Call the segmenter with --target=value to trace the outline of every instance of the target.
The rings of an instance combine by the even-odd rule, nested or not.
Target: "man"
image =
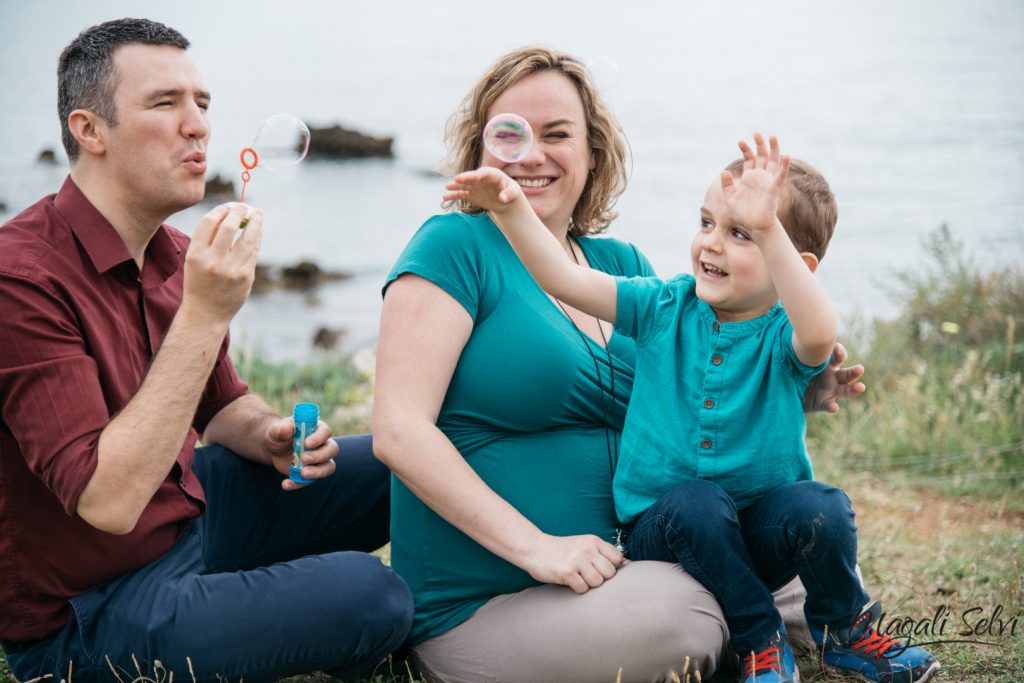
[[[260,243],[262,216],[257,210],[243,231],[246,206],[220,205],[201,218],[191,240],[162,222],[203,198],[210,96],[179,32],[149,20],[123,19],[86,29],[63,51],[58,66],[58,108],[71,172],[60,191],[31,206],[0,229],[0,638],[14,675],[24,681],[48,674],[77,682],[112,679],[112,668],[150,673],[158,666],[201,680],[269,680],[313,670],[352,674],[372,666],[404,640],[412,619],[411,596],[396,574],[365,553],[388,542],[388,471],[372,457],[369,436],[335,440],[323,422],[308,439],[302,476],[320,481],[303,488],[286,479],[294,423],[277,415],[238,378],[227,353],[229,322],[250,293]],[[209,446],[195,450],[198,435]]]

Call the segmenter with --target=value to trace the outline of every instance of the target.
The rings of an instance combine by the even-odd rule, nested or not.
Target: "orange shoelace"
[[[862,649],[867,654],[874,654],[875,659],[881,659],[890,648],[901,646],[901,643],[890,635],[881,635],[874,629],[869,629],[862,638],[853,644],[853,649],[857,650]]]
[[[749,677],[760,672],[767,671],[780,671],[779,652],[778,648],[771,647],[763,650],[757,653],[752,652],[746,659],[744,677]]]

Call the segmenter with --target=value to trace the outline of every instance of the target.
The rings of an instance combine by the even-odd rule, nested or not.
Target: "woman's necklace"
[[[562,302],[557,297],[552,297],[576,331],[593,361],[600,392],[606,447],[612,479],[617,465],[618,445],[616,440],[611,434],[608,427],[609,416],[608,403],[614,408],[615,392],[615,374],[608,340],[599,319],[594,317],[606,352],[610,379],[610,386],[609,391],[606,395],[599,363],[590,342],[571,317]],[[614,546],[622,553],[626,554],[625,533],[621,528],[616,528]],[[570,252],[577,265],[582,265],[576,253],[571,235],[567,235],[567,240]]]

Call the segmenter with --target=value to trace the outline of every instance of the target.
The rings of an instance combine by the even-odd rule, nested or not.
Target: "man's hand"
[[[254,278],[262,232],[262,212],[238,203],[219,205],[203,216],[194,233],[185,259],[184,286],[181,311],[212,323],[227,324],[249,296]],[[240,230],[240,225],[249,216],[245,230]]]
[[[450,191],[443,195],[443,200],[463,200],[492,213],[500,214],[524,196],[521,186],[499,169],[485,166],[479,169],[459,174],[445,187]]]
[[[743,174],[737,181],[727,170],[721,173],[721,184],[726,203],[736,224],[746,230],[755,242],[777,227],[777,214],[780,195],[790,166],[790,157],[780,155],[778,140],[775,136],[770,136],[770,149],[766,148],[763,136],[759,133],[755,133],[756,156],[746,141],[740,141],[739,146],[744,158]]]
[[[845,368],[841,367],[848,359],[847,351],[842,344],[836,343],[828,366],[811,381],[805,393],[803,407],[805,413],[821,412],[836,413],[839,409],[838,400],[857,396],[866,390],[864,383],[859,381],[865,372],[864,366],[858,364]]]
[[[315,431],[306,437],[305,448],[302,457],[302,477],[308,479],[318,479],[327,477],[335,472],[336,466],[333,459],[340,452],[337,442],[332,439],[332,430],[324,421],[320,420]],[[294,420],[289,417],[275,420],[268,426],[265,438],[265,449],[271,456],[275,469],[287,478],[292,458],[292,441],[295,428]],[[305,486],[285,478],[282,483],[282,488],[289,491],[298,489]]]
[[[611,544],[593,535],[583,535],[563,537],[546,534],[541,534],[531,551],[520,565],[535,579],[541,582],[568,586],[578,594],[599,586],[612,577],[625,560],[624,556]]]

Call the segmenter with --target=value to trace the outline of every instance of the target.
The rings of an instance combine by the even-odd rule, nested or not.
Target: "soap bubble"
[[[308,151],[310,140],[310,132],[306,125],[298,118],[289,114],[279,114],[267,118],[260,126],[251,146],[258,153],[259,166],[270,169],[281,168],[297,164],[305,158]]]
[[[521,160],[529,151],[533,142],[533,133],[529,124],[523,117],[510,113],[503,113],[495,116],[486,124],[483,135],[483,140],[486,147],[492,155],[507,163],[511,163]]]
[[[298,118],[289,114],[279,114],[270,117],[263,122],[258,129],[251,147],[244,148],[239,155],[243,170],[241,174],[242,187],[240,200],[244,202],[246,189],[251,177],[250,171],[258,167],[268,169],[273,169],[296,165],[306,157],[310,141],[310,132],[306,125]]]
[[[589,61],[587,65],[592,84],[600,91],[604,93],[616,86],[619,80],[621,74],[621,70],[618,64],[612,59],[606,56],[599,56]]]

